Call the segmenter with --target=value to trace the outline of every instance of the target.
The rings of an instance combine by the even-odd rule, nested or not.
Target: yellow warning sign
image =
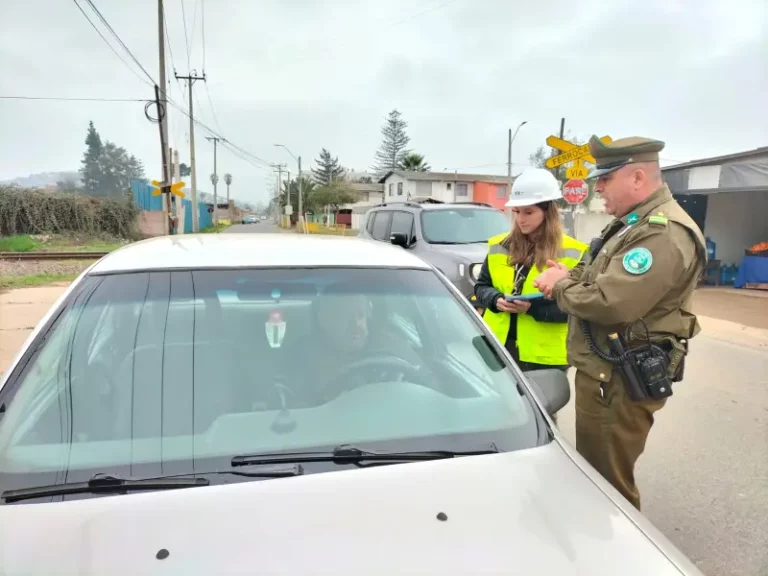
[[[583,162],[596,163],[594,157],[590,154],[589,145],[578,145],[564,140],[555,136],[549,136],[546,140],[546,144],[552,148],[559,150],[564,153],[548,159],[545,164],[549,168],[555,168],[567,163],[579,160]],[[608,136],[603,136],[600,140],[607,144],[613,140]]]
[[[174,183],[169,186],[165,183],[152,180],[151,183],[154,188],[155,188],[152,193],[153,196],[158,196],[165,192],[170,193],[181,198],[186,197],[182,189],[186,184],[182,181]]]

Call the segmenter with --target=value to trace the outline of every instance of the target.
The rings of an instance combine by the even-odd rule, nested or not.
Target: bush
[[[136,236],[136,221],[137,211],[129,195],[125,199],[101,198],[45,190],[0,186],[0,236],[9,236],[17,234],[41,234],[45,233],[58,234],[69,232],[83,233],[93,235],[107,234],[115,237],[132,238]]]

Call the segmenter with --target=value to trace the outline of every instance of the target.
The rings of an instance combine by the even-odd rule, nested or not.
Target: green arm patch
[[[663,216],[651,216],[648,220],[649,224],[659,226],[667,226],[668,222],[668,218]]]

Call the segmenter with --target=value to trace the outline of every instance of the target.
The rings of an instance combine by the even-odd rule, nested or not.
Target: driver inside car
[[[373,303],[365,296],[358,293],[344,293],[335,291],[319,295],[313,302],[311,320],[315,326],[296,344],[300,354],[289,369],[293,374],[289,387],[303,383],[308,403],[315,405],[331,401],[345,392],[367,384],[405,380],[412,380],[419,369],[420,360],[408,345],[403,336],[381,324],[387,322],[382,318],[373,319]]]

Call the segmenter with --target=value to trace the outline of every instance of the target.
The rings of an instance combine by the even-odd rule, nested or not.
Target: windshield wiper
[[[455,458],[456,457],[491,454],[501,452],[494,444],[490,444],[487,448],[473,451],[454,451],[444,450],[397,452],[375,452],[366,450],[350,445],[339,445],[330,452],[309,452],[239,455],[232,458],[231,463],[233,467],[239,466],[284,463],[317,462],[331,462],[337,464],[361,464],[365,462],[378,462],[387,463],[421,461]]]
[[[174,489],[203,486],[207,486],[211,483],[207,478],[185,477],[126,479],[107,474],[97,474],[85,482],[75,482],[40,486],[4,491],[0,496],[7,503],[28,499],[64,495],[91,493],[125,493],[129,491],[148,491]]]

